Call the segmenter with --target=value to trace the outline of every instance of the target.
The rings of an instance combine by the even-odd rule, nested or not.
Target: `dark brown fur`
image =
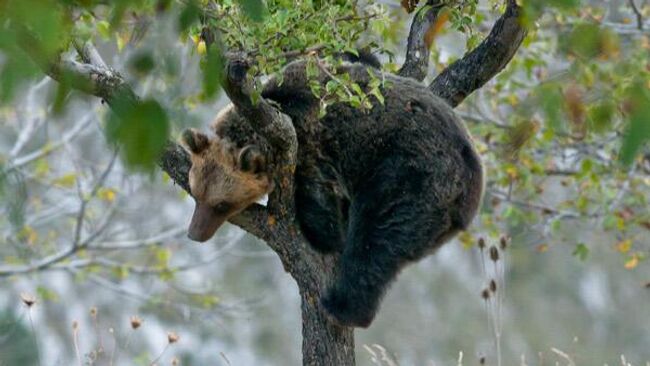
[[[357,63],[340,67],[338,72],[346,72],[365,89],[372,76],[385,80],[382,91],[386,104],[374,103],[372,110],[364,111],[343,103],[331,105],[323,119],[318,118],[318,102],[306,87],[305,62],[300,61],[287,66],[281,86],[273,80],[265,86],[262,96],[278,103],[281,110],[292,118],[299,140],[298,163],[295,177],[297,214],[303,234],[317,251],[342,253],[336,281],[321,301],[332,319],[344,325],[367,327],[373,319],[385,290],[404,266],[430,253],[469,225],[479,206],[483,189],[483,168],[466,128],[450,107],[419,82],[380,72],[365,65]],[[218,138],[232,141],[235,146],[240,147],[252,143],[264,145],[263,141],[233,108],[218,117],[213,126]],[[328,75],[320,75],[321,82],[326,83]]]

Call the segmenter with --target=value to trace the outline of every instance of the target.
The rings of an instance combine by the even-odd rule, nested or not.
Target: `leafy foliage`
[[[428,6],[425,1],[361,2],[334,1],[184,0],[82,0],[0,0],[0,118],[2,131],[0,165],[0,208],[2,236],[2,266],[25,266],[69,249],[78,226],[81,240],[97,237],[93,245],[130,245],[136,248],[119,250],[91,247],[76,250],[53,267],[69,269],[79,283],[103,278],[141,291],[134,295],[148,299],[141,308],[178,324],[188,323],[186,313],[209,309],[211,318],[231,305],[229,297],[241,290],[241,284],[269,286],[268,268],[241,271],[227,266],[251,268],[236,261],[202,267],[212,275],[208,289],[196,293],[177,290],[186,278],[182,272],[214,260],[206,257],[209,247],[176,249],[183,236],[159,231],[178,223],[178,217],[161,209],[167,196],[176,208],[180,194],[166,191],[168,177],[151,174],[152,180],[121,176],[94,188],[110,158],[110,148],[86,136],[73,141],[64,132],[83,98],[70,87],[75,80],[66,80],[50,90],[39,92],[47,101],[23,105],[24,88],[43,72],[33,61],[74,58],[72,40],[98,43],[104,56],[145,98],[142,102],[117,100],[116,113],[107,117],[102,133],[119,148],[123,162],[132,168],[150,171],[170,136],[182,124],[196,126],[214,116],[213,104],[219,94],[223,51],[247,51],[254,61],[251,77],[274,74],[295,57],[308,58],[312,77],[325,65],[337,63],[337,54],[367,47],[383,57],[385,71],[397,71],[408,19],[402,5],[416,12]],[[557,325],[542,316],[550,286],[566,288],[566,301],[574,301],[583,316],[581,271],[588,268],[612,281],[611,298],[616,306],[636,306],[639,284],[647,282],[650,174],[650,95],[650,38],[646,29],[640,32],[626,2],[610,3],[615,11],[608,11],[596,1],[564,0],[522,0],[525,22],[531,30],[511,65],[458,109],[469,126],[487,166],[487,192],[480,219],[458,238],[465,249],[474,246],[479,235],[495,242],[504,231],[512,236],[512,278],[508,291],[535,311],[535,334],[519,337],[515,343],[542,344],[538,339],[546,330],[556,342]],[[441,14],[431,59],[436,73],[479,44],[493,20],[502,12],[504,1],[450,0]],[[383,79],[376,77],[365,90],[344,75],[334,74],[329,84],[310,84],[325,113],[328,105],[341,100],[362,109],[382,102]],[[608,328],[608,347],[625,346],[648,349],[633,317],[588,321]],[[65,298],[56,285],[34,285],[38,298],[52,304]],[[469,340],[464,335],[445,334],[441,349],[458,349]],[[39,118],[48,120],[35,128],[34,138],[13,151],[30,122]],[[277,309],[260,306],[254,312],[269,311],[272,316],[258,316],[260,323],[277,319]],[[264,355],[275,355],[287,341],[264,334],[259,339],[280,339]],[[205,330],[206,338],[235,334],[224,328]],[[418,267],[409,273],[428,281],[435,277]],[[435,305],[448,306],[448,315],[459,309],[458,302],[446,300]],[[75,224],[76,209],[86,200],[86,212],[81,212],[81,225]],[[37,40],[46,47],[24,47],[26,36]],[[606,351],[594,346],[587,357],[601,357]],[[184,64],[198,64],[201,70],[183,73]],[[7,316],[23,335],[22,323],[13,316]],[[35,360],[21,357],[10,364],[30,364]],[[153,206],[146,218],[132,213]],[[442,275],[442,288],[449,289],[451,278]],[[151,206],[145,206],[155,189],[160,191]],[[20,337],[12,339],[21,347],[32,347]],[[142,350],[141,363],[149,365],[151,357]],[[640,7],[644,18],[650,17],[650,5]],[[71,160],[70,146],[79,150],[79,157]],[[134,285],[143,276],[151,276],[139,287]],[[544,271],[539,266],[550,263],[554,269]],[[278,328],[273,322],[261,330]],[[432,296],[431,303],[446,297]],[[184,316],[174,317],[177,307]],[[258,246],[250,245],[261,258]],[[23,281],[8,281],[10,287]],[[424,347],[431,354],[429,340]]]
[[[118,101],[113,108],[114,113],[110,114],[107,125],[107,135],[110,141],[118,143],[122,148],[125,161],[128,165],[138,168],[152,169],[160,156],[167,142],[167,137],[169,133],[169,121],[163,108],[156,102],[152,100],[142,101],[143,102],[132,103],[128,101]]]

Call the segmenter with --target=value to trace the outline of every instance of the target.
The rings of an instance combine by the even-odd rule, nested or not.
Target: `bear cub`
[[[313,248],[323,253],[341,253],[334,281],[320,301],[332,320],[343,326],[368,327],[374,318],[386,289],[403,267],[431,253],[468,225],[477,212],[483,193],[483,167],[466,128],[450,107],[419,81],[382,72],[362,61],[351,60],[335,71],[345,72],[364,89],[378,77],[383,83],[384,104],[375,99],[371,110],[361,110],[343,102],[330,105],[324,117],[318,118],[319,102],[304,81],[306,61],[296,61],[285,68],[281,83],[272,79],[263,87],[262,96],[278,105],[281,111],[291,117],[298,137],[298,160],[295,175],[297,216],[302,233]],[[189,231],[189,237],[200,242],[209,239],[222,223],[273,189],[273,158],[268,144],[231,105],[220,113],[213,124],[214,138],[193,130],[184,132],[183,138],[193,164],[189,174],[191,190],[197,204]],[[321,75],[319,81],[325,84],[329,77]]]

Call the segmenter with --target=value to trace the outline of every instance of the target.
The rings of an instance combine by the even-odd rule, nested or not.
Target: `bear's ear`
[[[194,129],[185,129],[182,134],[182,139],[183,143],[192,154],[198,154],[205,150],[209,145],[209,138],[204,134]]]
[[[257,174],[266,170],[266,159],[264,155],[257,145],[251,145],[246,146],[242,148],[238,156],[238,166],[241,171]]]

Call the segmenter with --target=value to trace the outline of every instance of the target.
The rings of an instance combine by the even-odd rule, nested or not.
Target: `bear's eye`
[[[233,205],[229,202],[221,202],[214,206],[213,209],[215,212],[220,213],[222,214],[227,212],[231,209]]]

